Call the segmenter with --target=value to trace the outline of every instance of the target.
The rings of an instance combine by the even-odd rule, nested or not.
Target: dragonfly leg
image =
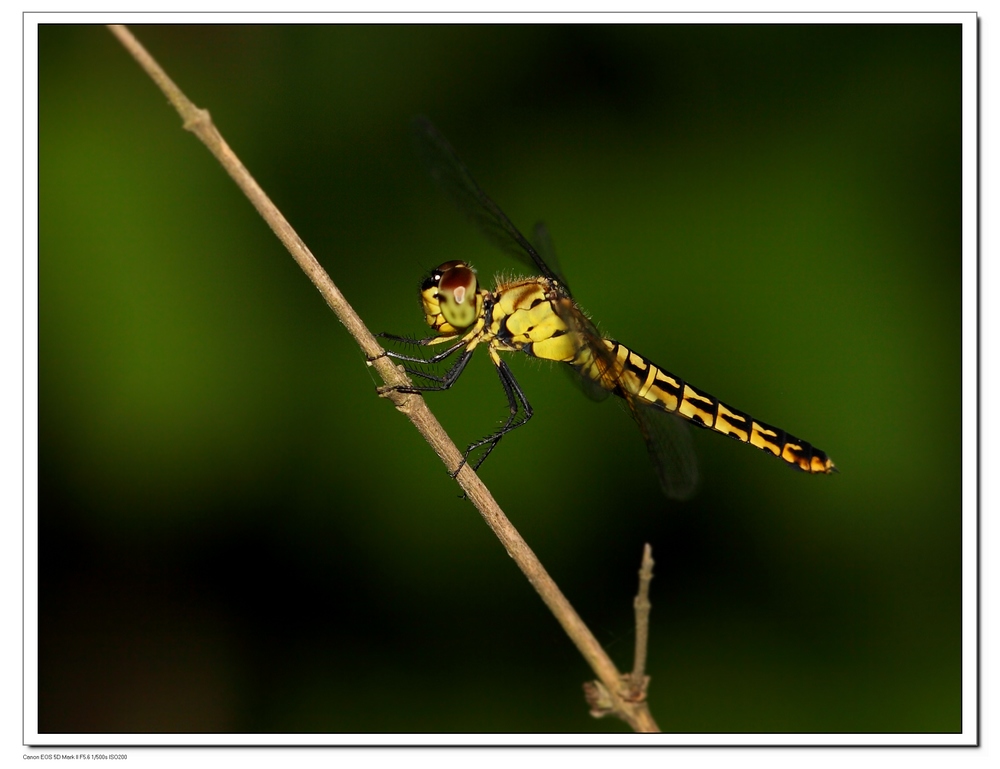
[[[440,342],[441,336],[431,336],[423,338],[416,338],[386,333],[379,333],[374,335],[378,338],[387,339],[391,341],[422,346],[426,346]]]
[[[442,376],[438,376],[404,367],[405,371],[412,376],[416,376],[437,383],[433,385],[424,385],[400,386],[393,388],[396,392],[413,393],[448,390],[457,380],[473,355],[474,349],[465,351]],[[457,347],[449,351],[450,356]],[[428,362],[417,358],[418,362]],[[406,357],[402,360],[411,360]]]
[[[430,344],[434,337],[430,337],[419,339],[385,333],[377,333],[374,337],[401,343],[424,346]],[[384,349],[380,354],[365,358],[370,363],[385,357],[393,357],[390,351]]]
[[[404,365],[404,370],[408,375],[437,383],[433,385],[393,386],[385,386],[378,389],[381,394],[393,391],[408,393],[442,390],[448,389],[460,375],[472,354],[472,350],[467,350],[442,377],[410,367]],[[462,340],[442,352],[430,357],[411,356],[387,350],[382,353],[383,356],[402,361],[433,365],[446,359],[466,345]],[[410,340],[404,337],[398,337],[386,334],[380,336],[394,340],[411,341],[419,344],[421,340]],[[426,344],[432,343],[442,338],[436,337]]]
[[[484,453],[473,463],[473,469],[477,471],[500,441],[504,435],[525,424],[533,415],[533,410],[531,406],[506,363],[501,360],[495,361],[498,374],[508,400],[510,412],[505,424],[496,432],[469,445],[464,453],[463,460],[452,474],[453,478],[468,461],[470,454],[480,447],[486,446]]]
[[[428,364],[434,364],[443,361],[467,344],[462,340],[458,340],[454,345],[435,355],[430,357],[413,356],[388,350],[384,351],[380,357],[384,356],[399,360]],[[379,334],[378,337],[400,342],[424,346],[428,346],[434,342],[441,341],[441,337],[433,337],[422,340],[418,340],[386,334]]]

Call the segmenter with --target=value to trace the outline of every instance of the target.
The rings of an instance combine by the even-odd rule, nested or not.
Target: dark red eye
[[[456,299],[460,304],[465,292],[475,292],[476,276],[474,270],[459,262],[456,266],[444,271],[438,285],[441,291],[456,294]]]
[[[440,266],[430,277],[436,278],[437,298],[441,314],[455,329],[463,329],[472,325],[475,321],[480,308],[476,298],[477,286],[476,272],[462,261],[451,261]]]
[[[436,268],[426,277],[421,286],[421,290],[425,291],[430,288],[439,285],[446,274],[453,270],[463,268],[471,271],[467,264],[460,260],[452,260],[442,264]]]

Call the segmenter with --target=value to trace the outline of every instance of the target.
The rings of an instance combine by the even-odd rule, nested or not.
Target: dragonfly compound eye
[[[438,285],[438,298],[441,313],[450,324],[457,329],[467,328],[475,322],[477,314],[477,281],[475,272],[463,262],[451,262],[439,268],[440,278]]]

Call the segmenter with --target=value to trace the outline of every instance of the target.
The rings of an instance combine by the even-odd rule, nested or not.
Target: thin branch
[[[651,555],[651,546],[647,542],[644,547],[642,562],[639,572],[639,589],[634,601],[634,606],[636,621],[636,636],[634,666],[631,674],[632,694],[634,699],[644,699],[649,678],[645,675],[645,667],[647,655],[649,628],[649,617],[651,606],[649,599],[649,588],[653,573],[654,560]]]
[[[389,387],[411,384],[403,371],[382,354],[383,350],[310,251],[232,151],[212,122],[208,111],[195,107],[124,25],[108,25],[111,31],[165,94],[183,119],[184,128],[194,133],[214,155],[259,212],[358,343],[371,364]],[[484,484],[466,463],[457,474],[456,480],[557,619],[606,689],[613,707],[636,732],[660,731],[645,704],[630,701],[627,682],[540,563],[538,559],[501,510]],[[385,394],[402,413],[406,414],[452,473],[460,466],[462,455],[419,395],[391,391]]]
[[[616,716],[631,724],[632,713],[646,709],[646,693],[650,679],[644,672],[647,653],[649,626],[649,615],[651,607],[648,596],[654,562],[651,555],[651,546],[647,543],[644,548],[639,575],[639,589],[634,601],[636,621],[636,638],[634,668],[632,672],[622,677],[625,685],[624,698],[634,710],[623,711],[602,681],[591,681],[584,684],[584,695],[590,707],[591,716],[600,718],[610,715]]]

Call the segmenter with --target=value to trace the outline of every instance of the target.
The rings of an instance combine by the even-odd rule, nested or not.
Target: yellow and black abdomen
[[[623,396],[627,393],[634,399],[648,406],[677,414],[696,424],[749,444],[780,458],[800,470],[811,473],[830,473],[835,471],[835,465],[824,452],[780,429],[754,419],[748,414],[728,406],[713,396],[689,385],[682,379],[661,369],[641,355],[612,340],[603,341],[617,365],[601,377],[588,374],[603,386]],[[587,374],[587,368],[584,364],[583,373]]]
[[[773,427],[727,405],[660,368],[644,357],[613,340],[603,339],[575,303],[547,278],[530,278],[500,284],[492,295],[489,327],[486,331],[492,354],[497,350],[520,351],[542,359],[568,363],[584,378],[630,401],[634,408],[652,408],[678,415],[698,425],[754,446],[782,459],[794,467],[809,473],[830,473],[835,471],[834,464],[824,452],[778,428]]]

